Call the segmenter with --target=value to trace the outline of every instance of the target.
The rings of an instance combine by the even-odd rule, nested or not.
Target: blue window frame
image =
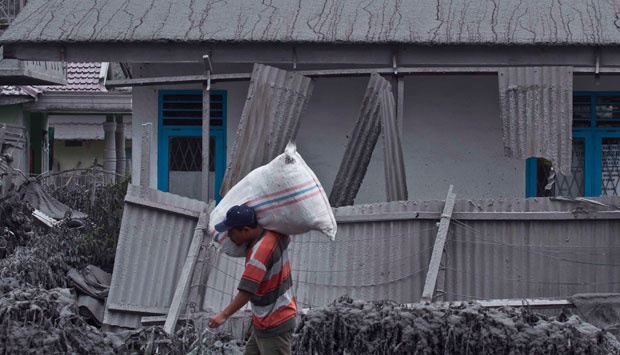
[[[530,158],[527,162],[526,197],[543,196],[553,196],[557,195],[574,197],[583,196],[618,195],[620,190],[620,92],[575,92],[573,96],[573,137],[572,176],[565,176],[553,171],[549,162],[544,159]]]
[[[202,158],[202,92],[198,90],[163,90],[159,92],[158,109],[158,189],[162,191],[169,191],[170,185],[170,175],[172,171],[177,171],[198,176],[201,170]],[[209,171],[214,173],[214,197],[218,203],[221,198],[219,191],[224,175],[226,164],[226,136],[227,98],[226,91],[218,90],[211,90],[210,95],[210,162]],[[196,199],[200,196],[188,196]]]

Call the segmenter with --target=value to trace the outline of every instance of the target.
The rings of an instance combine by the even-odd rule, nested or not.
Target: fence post
[[[453,185],[450,185],[449,188],[440,222],[439,227],[432,254],[421,300],[426,302],[430,302],[434,301],[433,297],[441,261],[443,255],[445,243],[453,209],[455,202],[456,196],[453,192]]]

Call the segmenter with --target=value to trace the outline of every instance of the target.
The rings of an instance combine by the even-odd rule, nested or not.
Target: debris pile
[[[87,324],[77,313],[77,305],[75,297],[69,289],[62,289],[58,288],[49,290],[36,287],[19,287],[0,294],[0,353],[13,354],[18,354],[31,352],[36,349],[38,353],[52,354],[58,353],[103,354],[114,354],[111,346],[105,342],[104,338],[99,330]],[[6,285],[6,280],[2,279],[0,289],[3,290],[12,285]]]
[[[84,211],[89,215],[78,229],[68,224],[70,216],[51,228],[39,223],[33,216],[32,205],[14,193],[0,199],[0,354],[63,353],[88,354],[126,354],[137,353],[180,354],[242,354],[243,344],[224,335],[216,335],[196,329],[190,324],[180,327],[176,333],[168,335],[160,325],[112,333],[102,331],[91,317],[86,316],[80,310],[78,297],[83,290],[76,286],[76,275],[88,270],[90,264],[112,272],[127,183],[120,184],[103,186],[96,191],[96,199],[91,201],[91,192],[67,186],[52,191],[53,196],[74,209]]]
[[[83,226],[74,229],[62,222],[50,229],[33,221],[31,206],[13,195],[0,199],[0,353],[21,354],[31,353],[146,354],[242,354],[243,343],[220,334],[213,334],[207,329],[197,329],[190,322],[172,334],[166,334],[160,325],[114,333],[103,332],[81,313],[74,288],[77,273],[89,264],[111,272],[127,184],[106,186],[97,192],[97,199],[92,203],[89,192],[61,191],[68,198],[56,197],[73,208],[77,206],[88,215]],[[344,297],[327,307],[312,310],[302,318],[294,334],[293,349],[296,354],[590,354],[620,354],[620,344],[613,335],[582,321],[576,316],[566,314],[553,318],[533,313],[526,308],[489,309],[475,304],[447,305],[423,304],[408,307],[387,301],[367,302]]]
[[[561,315],[557,317],[547,317],[533,313],[525,307],[496,309],[486,308],[476,304],[450,305],[418,304],[410,308],[387,301],[377,302],[367,302],[343,297],[328,307],[309,311],[298,326],[294,340],[295,354],[451,354],[455,355],[514,354],[587,354],[598,355],[620,354],[620,343],[611,334],[582,321],[575,315]]]

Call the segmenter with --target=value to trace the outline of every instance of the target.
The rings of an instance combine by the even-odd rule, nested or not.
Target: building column
[[[117,126],[113,119],[113,115],[108,115],[103,125],[104,129],[104,151],[103,158],[104,180],[106,184],[114,182],[114,173],[116,170],[116,139],[115,135],[116,127]]]
[[[123,119],[123,115],[115,115],[116,125],[115,137],[116,149],[116,182],[119,183],[124,179],[126,167],[125,146],[125,136]]]

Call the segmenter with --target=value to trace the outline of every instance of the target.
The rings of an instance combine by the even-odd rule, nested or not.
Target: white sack
[[[316,176],[297,152],[294,143],[289,143],[284,152],[267,164],[253,170],[229,190],[210,215],[208,231],[215,245],[229,256],[240,257],[245,256],[245,246],[238,247],[227,237],[227,232],[219,233],[215,230],[214,226],[225,219],[226,213],[231,206],[245,204],[255,209],[258,223],[267,229],[290,235],[301,234],[314,230],[320,231],[334,241],[337,229],[335,218],[327,197],[321,185]]]

